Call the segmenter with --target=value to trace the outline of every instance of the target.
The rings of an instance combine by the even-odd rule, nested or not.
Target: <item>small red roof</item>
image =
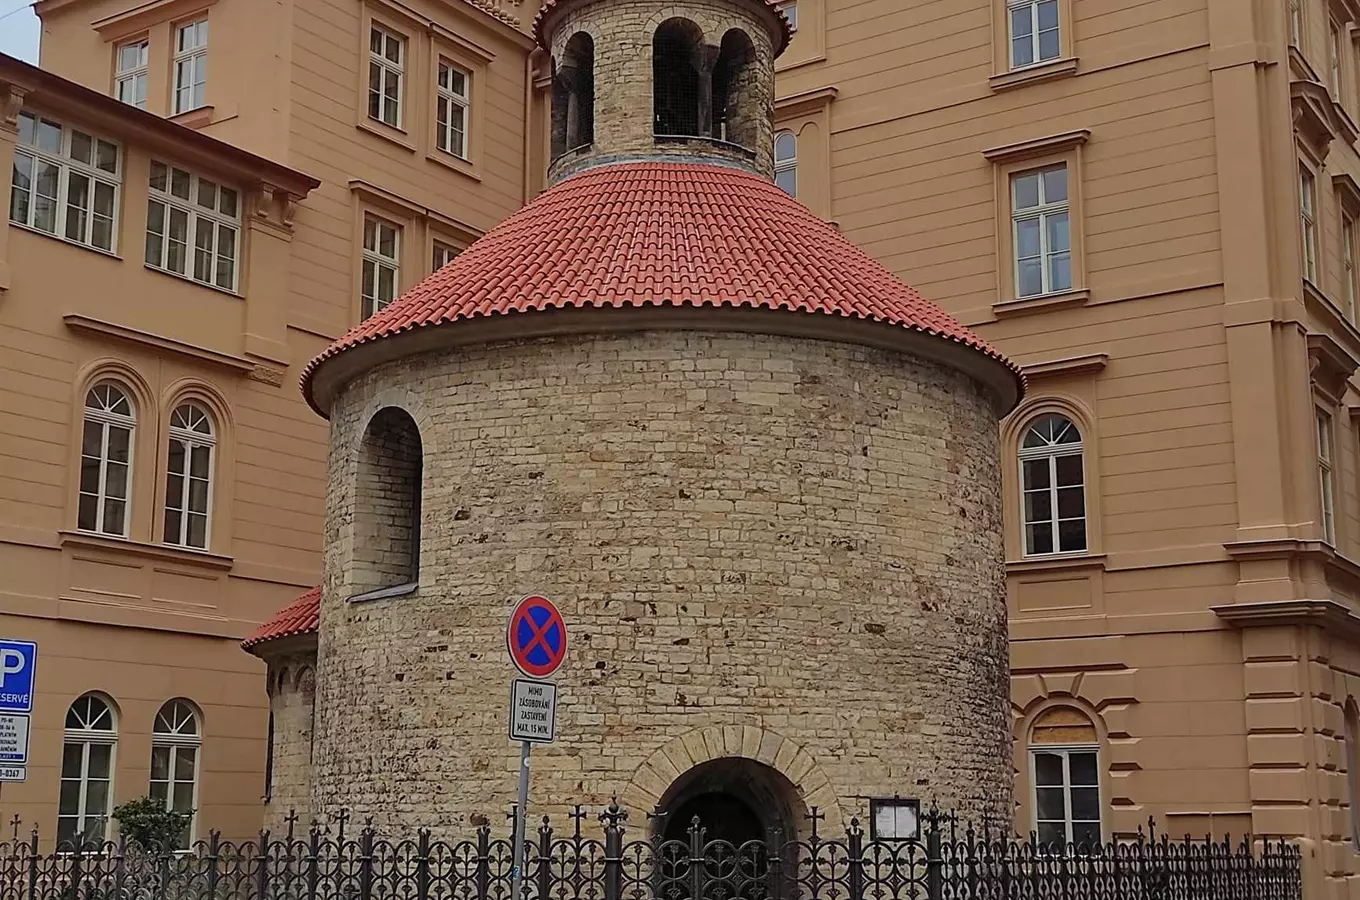
[[[786,49],[793,36],[792,28],[783,10],[779,8],[779,0],[753,0],[775,14],[779,24],[780,34],[774,50],[776,58]],[[532,31],[541,48],[550,49],[549,41],[544,29],[547,17],[559,7],[566,6],[571,0],[546,0],[533,19]]]
[[[241,642],[242,648],[248,650],[262,643],[279,638],[290,636],[316,633],[319,628],[321,589],[319,585],[305,593],[290,605],[282,609]]]
[[[329,402],[312,396],[317,372],[333,359],[358,346],[411,331],[480,318],[571,309],[677,306],[746,308],[852,318],[918,331],[971,348],[1011,371],[1018,395],[1023,392],[1023,376],[1001,353],[905,283],[764,176],[720,164],[648,161],[604,164],[586,170],[552,187],[394,302],[345,334],[306,366],[300,383],[309,403],[324,415]]]

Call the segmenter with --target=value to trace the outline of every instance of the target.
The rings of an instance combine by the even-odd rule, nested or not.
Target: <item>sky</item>
[[[38,51],[40,35],[40,21],[31,8],[31,0],[0,0],[0,52],[36,64],[38,60]]]

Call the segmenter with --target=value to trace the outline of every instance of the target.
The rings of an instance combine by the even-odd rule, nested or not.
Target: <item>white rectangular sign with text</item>
[[[18,714],[0,714],[0,766],[13,767],[22,767],[27,765],[28,757],[30,716]]]
[[[513,679],[512,690],[510,725],[510,735],[513,740],[543,743],[552,742],[555,738],[555,714],[557,685],[553,683],[523,679]]]

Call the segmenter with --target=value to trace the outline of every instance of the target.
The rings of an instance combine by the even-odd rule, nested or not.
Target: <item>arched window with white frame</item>
[[[1025,556],[1081,552],[1088,550],[1082,436],[1077,426],[1066,416],[1047,412],[1037,417],[1026,426],[1021,437],[1019,452],[1022,499],[1021,506]]]
[[[1099,738],[1094,724],[1082,710],[1066,706],[1058,706],[1044,710],[1034,719],[1029,736],[1029,750],[1033,823],[1039,842],[1046,844],[1099,844],[1102,839],[1102,808],[1099,772]]]
[[[775,184],[793,197],[797,197],[797,137],[790,131],[782,131],[776,134],[774,141]]]
[[[82,431],[77,526],[79,530],[126,538],[128,531],[133,445],[136,422],[135,408],[127,390],[115,382],[102,380],[86,393]]]
[[[162,706],[154,721],[149,796],[168,810],[189,814],[189,821],[176,840],[174,849],[187,849],[192,842],[196,821],[199,762],[199,754],[202,744],[201,721],[197,710],[188,700],[172,699]]]
[[[170,423],[166,481],[164,543],[206,550],[209,545],[213,465],[215,436],[212,419],[203,407],[193,402],[185,402],[178,405],[173,411]]]
[[[114,760],[117,740],[117,714],[111,701],[99,694],[87,693],[77,698],[68,709],[66,716],[60,781],[57,835],[58,843],[80,844],[108,840],[108,823],[112,808]]]

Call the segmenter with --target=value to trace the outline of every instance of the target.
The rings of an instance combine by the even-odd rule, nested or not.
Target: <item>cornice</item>
[[[349,189],[365,199],[392,207],[397,211],[413,218],[423,218],[438,224],[454,238],[471,244],[481,237],[484,232],[470,224],[372,183],[359,179],[353,179],[348,182]]]
[[[179,340],[79,314],[68,314],[63,316],[64,323],[71,329],[113,338],[161,351],[169,352],[230,370],[241,375],[249,375],[257,365],[247,358],[224,353],[184,342]]]
[[[1333,401],[1339,403],[1344,395],[1347,381],[1360,366],[1360,361],[1330,335],[1323,333],[1309,333],[1306,338],[1311,374],[1315,385]]]
[[[797,116],[820,111],[828,107],[837,97],[839,92],[834,85],[801,92],[781,98],[777,98],[775,102],[775,118]]]
[[[1086,144],[1091,134],[1091,129],[1077,129],[1070,131],[994,147],[983,151],[983,156],[991,162],[1004,163],[1068,150]]]
[[[1210,609],[1220,618],[1240,628],[1279,626],[1318,626],[1329,632],[1354,639],[1360,638],[1360,617],[1335,600],[1298,600],[1272,601],[1214,606]]]
[[[1097,353],[1037,362],[1020,364],[1021,370],[1027,379],[1094,373],[1100,372],[1106,367],[1109,357],[1107,353]]]

